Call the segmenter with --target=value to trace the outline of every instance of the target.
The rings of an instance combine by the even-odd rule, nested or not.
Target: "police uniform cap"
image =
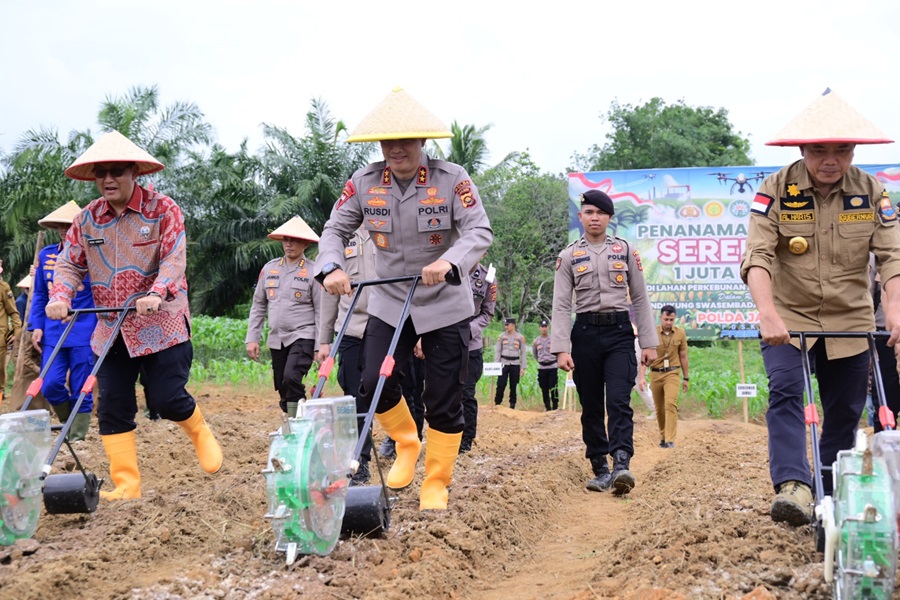
[[[543,320],[541,320],[539,324],[540,327],[544,327],[549,326],[549,322],[545,319]]]
[[[514,324],[516,323],[516,319],[512,317],[509,317],[504,320],[504,324]]]
[[[614,204],[607,194],[599,190],[588,190],[581,194],[581,205],[589,204],[594,206],[610,216],[614,215]]]

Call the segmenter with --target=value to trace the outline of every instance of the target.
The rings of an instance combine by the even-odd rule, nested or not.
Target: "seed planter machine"
[[[96,383],[96,374],[116,337],[126,316],[134,307],[121,308],[92,308],[72,311],[70,321],[39,375],[29,387],[21,411],[0,415],[0,545],[13,545],[17,539],[30,538],[37,529],[42,503],[48,514],[74,514],[95,512],[98,504],[100,487],[104,481],[83,467],[68,439],[68,435],[79,409],[88,393],[92,391]],[[51,425],[51,414],[46,410],[28,410],[31,401],[41,389],[44,378],[79,316],[87,313],[119,313],[115,321],[113,333],[104,346],[83,386],[66,422],[60,425]],[[77,471],[72,473],[51,474],[54,462],[63,444],[67,446],[75,462]],[[58,432],[54,443],[51,432]]]
[[[330,356],[320,365],[318,382],[311,399],[299,406],[296,419],[285,417],[280,428],[270,435],[270,448],[266,467],[262,472],[266,480],[268,511],[264,517],[271,520],[275,538],[275,551],[284,552],[288,566],[300,555],[326,556],[332,552],[341,534],[377,536],[388,530],[394,498],[389,495],[380,459],[374,446],[372,450],[380,481],[378,485],[350,486],[350,479],[357,469],[366,436],[370,436],[375,413],[387,378],[393,373],[395,352],[403,325],[409,314],[412,299],[421,276],[415,275],[364,281],[351,284],[356,290],[343,323],[332,346]],[[322,398],[321,393],[334,365],[336,353],[364,287],[407,282],[410,286],[396,329],[382,364],[371,404],[365,414],[357,415],[355,397]],[[446,278],[448,285],[460,285],[461,279],[450,272]],[[364,416],[363,431],[358,431],[357,416]]]
[[[875,343],[877,337],[888,337],[888,332],[792,332],[792,337],[799,338],[801,348],[805,348],[807,339],[823,337],[866,338],[872,371],[873,392],[877,400],[879,421],[884,430],[869,437],[863,429],[858,431],[854,447],[839,452],[832,466],[822,466],[818,444],[819,416],[814,400],[811,368],[808,353],[801,352],[806,397],[805,420],[810,432],[814,468],[815,506],[815,534],[817,550],[824,552],[824,579],[833,585],[834,597],[840,600],[863,598],[873,600],[889,600],[893,595],[898,553],[898,517],[900,513],[900,433],[896,429],[895,417],[886,402]],[[823,494],[823,470],[833,479],[833,496]]]

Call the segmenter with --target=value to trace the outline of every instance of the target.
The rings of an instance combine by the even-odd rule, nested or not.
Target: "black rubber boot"
[[[602,492],[608,490],[612,483],[612,475],[610,472],[606,455],[590,459],[593,472],[595,476],[586,483],[586,488],[591,491]]]
[[[614,455],[613,470],[611,477],[615,495],[623,495],[628,493],[634,488],[636,483],[633,475],[629,469],[630,457],[626,451],[622,450],[617,450]]]
[[[460,446],[459,450],[459,454],[463,454],[468,452],[472,450],[473,438],[463,437]]]

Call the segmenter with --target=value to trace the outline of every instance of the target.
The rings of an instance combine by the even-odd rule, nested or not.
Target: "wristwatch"
[[[333,272],[337,270],[341,270],[341,266],[334,262],[330,262],[325,264],[321,272],[321,275],[326,276],[330,275]]]

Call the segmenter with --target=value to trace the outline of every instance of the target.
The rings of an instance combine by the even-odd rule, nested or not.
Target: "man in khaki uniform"
[[[368,318],[367,307],[371,287],[366,286],[359,291],[361,295],[355,306],[337,352],[338,360],[337,381],[344,393],[356,399],[358,415],[366,412],[360,393],[362,340]],[[319,325],[319,348],[318,359],[320,363],[329,356],[336,333],[346,320],[352,297],[321,294],[321,319]],[[369,280],[375,278],[374,246],[368,231],[359,227],[344,249],[344,263],[348,277],[355,282]],[[351,485],[362,485],[370,480],[369,462],[371,458],[371,439],[363,429],[365,417],[358,417],[358,432],[366,438],[359,459],[359,467],[352,477]]]
[[[21,356],[22,366],[17,365],[16,374],[11,394],[12,410],[16,411],[21,409],[27,395],[28,388],[40,373],[40,367],[42,358],[41,353],[32,345],[32,333],[24,329],[15,350],[17,359]],[[28,295],[23,319],[27,320],[30,309],[30,293],[33,279],[32,275],[27,275],[16,285],[21,289],[25,290]],[[51,407],[40,390],[29,404],[29,410],[43,409],[51,411]],[[20,355],[19,346],[22,346]]]
[[[890,142],[883,133],[833,93],[826,92],[768,144],[800,147],[802,159],[769,176],[762,184],[751,207],[747,246],[740,271],[758,307],[762,354],[769,381],[768,425],[770,474],[777,493],[771,508],[771,519],[797,526],[810,522],[813,515],[810,468],[807,457],[801,353],[797,339],[790,338],[789,331],[873,331],[875,327],[868,271],[869,251],[875,254],[885,293],[883,300],[890,337],[888,344],[897,352],[900,333],[900,229],[897,224],[897,213],[882,185],[873,177],[852,166],[855,144]],[[819,445],[822,465],[832,465],[838,451],[852,447],[866,396],[869,365],[866,339],[837,338],[813,339],[808,343],[809,360],[815,364],[824,419]],[[824,495],[832,493],[832,477],[824,477]]]
[[[449,286],[445,278],[450,271],[461,282],[484,255],[492,240],[492,230],[475,186],[463,167],[428,156],[423,150],[426,139],[452,137],[449,128],[401,89],[396,89],[364,119],[347,140],[351,142],[379,142],[384,159],[357,170],[347,182],[321,235],[318,278],[330,294],[351,294],[350,280],[344,269],[344,248],[360,224],[368,230],[376,247],[376,275],[381,278],[416,275],[423,277],[413,298],[408,319],[399,322],[410,284],[383,284],[372,289],[365,338],[362,396],[371,403],[381,367],[397,325],[402,329],[394,355],[395,363],[403,366],[421,337],[426,371],[423,396],[428,424],[425,477],[420,489],[420,510],[442,510],[448,507],[448,490],[464,427],[461,393],[466,378],[467,350],[474,307],[470,286]],[[386,379],[375,418],[396,442],[397,457],[387,477],[387,486],[398,490],[412,483],[421,446],[412,414],[401,396],[396,369]]]
[[[498,406],[502,404],[503,398],[508,380],[510,387],[510,408],[514,410],[517,402],[517,388],[520,378],[525,373],[527,356],[526,343],[524,336],[516,331],[516,319],[511,317],[505,319],[505,331],[498,336],[495,349],[495,361],[502,363],[502,373],[498,379],[494,402]]]
[[[661,440],[660,447],[674,449],[677,430],[677,404],[680,391],[687,392],[689,385],[688,345],[686,335],[682,328],[674,326],[676,311],[672,305],[666,305],[661,308],[660,323],[656,330],[661,343],[657,348],[657,359],[649,365],[651,391],[653,396]]]
[[[255,361],[260,357],[259,341],[267,317],[269,325],[267,344],[271,352],[275,388],[280,394],[280,409],[291,417],[296,417],[298,404],[307,398],[303,380],[315,359],[319,344],[317,325],[321,308],[320,287],[313,279],[315,263],[305,257],[304,253],[310,244],[318,241],[318,237],[300,216],[295,216],[267,236],[282,242],[284,257],[267,262],[260,272],[251,307],[246,338],[246,351],[249,358]]]
[[[608,235],[606,230],[614,211],[613,202],[604,192],[591,189],[582,194],[579,219],[584,229],[584,236],[563,250],[557,260],[554,284],[551,352],[557,355],[558,366],[566,372],[573,371],[573,378],[583,409],[581,420],[586,457],[590,460],[594,476],[586,485],[587,489],[600,492],[613,488],[617,495],[626,494],[635,486],[635,479],[629,468],[634,451],[633,436],[633,414],[630,404],[630,393],[637,375],[637,363],[634,351],[634,335],[628,310],[630,294],[642,352],[641,362],[646,365],[655,360],[658,341],[639,254],[633,246],[623,239]],[[613,454],[613,472],[609,470],[607,454]],[[573,309],[576,314],[574,326],[570,323]],[[608,434],[606,421],[608,411]]]
[[[11,288],[8,283],[0,278],[0,403],[2,401],[6,386],[6,380],[7,354],[14,341],[19,335],[22,324]],[[0,274],[2,274],[2,260],[0,260]]]

